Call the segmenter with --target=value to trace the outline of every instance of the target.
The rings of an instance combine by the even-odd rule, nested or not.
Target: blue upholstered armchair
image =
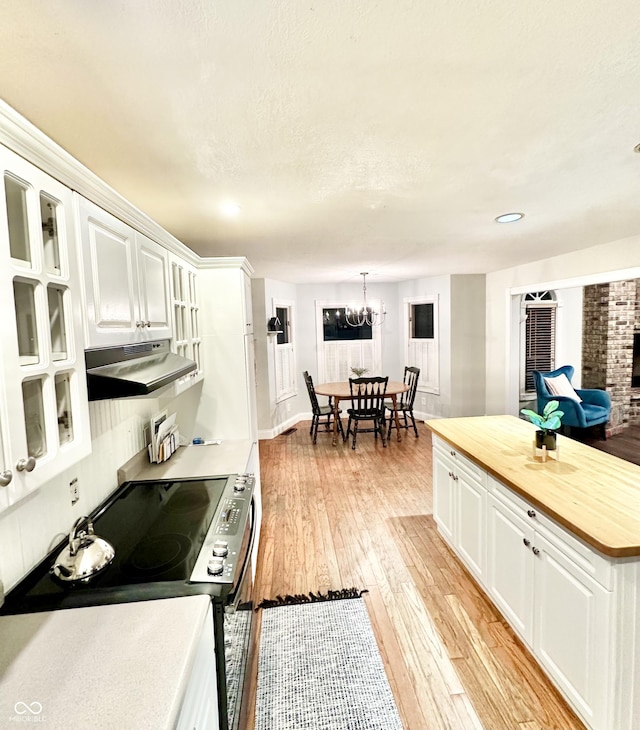
[[[570,384],[574,371],[574,366],[567,365],[550,372],[533,371],[537,396],[537,409],[540,414],[549,400],[558,400],[564,415],[562,422],[563,427],[586,428],[597,425],[601,425],[602,438],[606,438],[605,425],[609,419],[611,408],[611,401],[610,396],[606,391],[598,389],[576,389],[575,393],[583,400],[579,401],[571,397],[560,395],[554,395],[548,388],[545,378],[554,378],[564,373]]]

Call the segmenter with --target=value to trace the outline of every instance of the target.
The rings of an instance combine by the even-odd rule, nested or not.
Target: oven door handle
[[[255,514],[255,502],[252,495],[250,506],[250,512],[249,516],[250,522],[250,536],[244,560],[234,592],[229,595],[228,603],[225,607],[225,612],[231,613],[236,611],[242,594],[242,589],[246,576],[247,570],[251,570],[251,562],[256,533]]]

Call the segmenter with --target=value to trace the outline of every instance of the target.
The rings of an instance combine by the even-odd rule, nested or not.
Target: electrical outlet
[[[74,478],[69,484],[70,489],[71,501],[72,505],[79,501],[79,489],[78,478]]]

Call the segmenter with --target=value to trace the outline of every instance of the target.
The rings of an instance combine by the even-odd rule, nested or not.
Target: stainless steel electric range
[[[159,481],[137,481],[125,483],[90,515],[77,522],[69,538],[61,543],[8,594],[0,613],[13,614],[202,594],[210,594],[213,606],[220,730],[235,730],[238,726],[244,681],[249,660],[252,624],[252,590],[251,555],[255,532],[253,493],[255,481],[252,475],[231,475],[218,477]],[[82,550],[100,552],[97,542],[114,548],[89,576],[75,569],[82,564]]]

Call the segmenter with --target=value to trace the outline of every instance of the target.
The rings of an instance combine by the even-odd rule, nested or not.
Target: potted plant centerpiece
[[[556,449],[556,431],[561,427],[561,420],[565,412],[558,410],[560,403],[556,400],[551,400],[545,406],[541,415],[529,409],[522,409],[520,412],[524,415],[537,427],[536,436],[536,446],[539,450],[546,446],[547,451],[551,451]]]
[[[350,369],[353,374],[354,374],[356,378],[360,378],[361,377],[366,373],[368,372],[368,368],[356,367],[351,367]]]

